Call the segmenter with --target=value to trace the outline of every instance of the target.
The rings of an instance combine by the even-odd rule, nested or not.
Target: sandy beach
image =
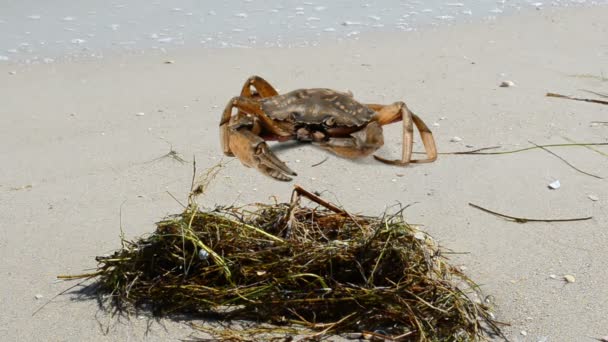
[[[0,283],[0,341],[162,341],[186,339],[197,335],[183,322],[151,320],[144,316],[117,321],[99,309],[96,301],[71,294],[61,295],[32,316],[41,305],[75,283],[56,281],[56,275],[81,273],[96,267],[94,256],[108,254],[120,246],[120,225],[128,239],[152,232],[156,221],[182,208],[167,192],[184,201],[189,190],[194,156],[200,171],[222,161],[218,126],[221,110],[249,76],[259,74],[283,92],[299,88],[325,87],[353,92],[356,99],[373,104],[404,101],[431,126],[440,152],[462,151],[497,145],[503,152],[539,144],[608,143],[608,126],[591,122],[608,120],[608,106],[546,97],[547,92],[598,98],[581,88],[608,94],[608,6],[532,11],[487,22],[468,23],[409,32],[362,34],[358,41],[322,42],[317,47],[225,49],[186,47],[166,53],[116,53],[97,59],[25,65],[10,61],[0,63],[0,119],[0,271],[5,280]],[[511,324],[503,330],[511,341],[587,341],[608,335],[608,255],[605,250],[608,237],[608,146],[552,148],[554,152],[578,168],[603,179],[578,172],[554,156],[540,149],[505,155],[441,155],[435,163],[405,167],[387,166],[370,158],[354,161],[340,158],[309,145],[286,144],[272,148],[298,175],[292,183],[277,182],[232,159],[199,202],[204,206],[289,199],[293,183],[323,193],[323,197],[354,212],[377,216],[394,203],[413,204],[405,213],[408,222],[419,224],[445,247],[460,253],[449,256],[494,299],[496,319]],[[594,217],[589,221],[556,223],[514,223],[472,208],[471,202],[508,215],[536,218]],[[395,159],[401,152],[401,124],[385,129],[385,145],[378,154]],[[173,148],[187,163],[163,157]],[[559,179],[562,187],[552,191],[547,185]],[[564,275],[574,275],[576,282],[564,282]],[[516,84],[507,88],[498,86],[505,80]],[[322,165],[311,167],[328,157]]]

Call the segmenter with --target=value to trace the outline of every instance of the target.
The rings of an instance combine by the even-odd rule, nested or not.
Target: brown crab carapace
[[[403,147],[401,160],[389,160],[373,155],[378,160],[385,163],[404,166],[410,163],[422,163],[435,161],[437,157],[437,151],[432,133],[422,120],[408,109],[404,102],[397,102],[387,105],[358,103],[351,94],[327,89],[300,89],[281,95],[266,81],[258,76],[252,76],[245,82],[240,95],[231,99],[224,110],[220,124],[221,144],[224,153],[229,156],[236,156],[245,166],[256,168],[261,172],[278,180],[289,181],[296,174],[269,149],[266,141],[283,141],[294,140],[312,143],[346,158],[356,158],[370,155],[384,144],[382,126],[399,121],[403,121]],[[412,159],[413,137],[413,125],[418,128],[427,155],[426,159]]]

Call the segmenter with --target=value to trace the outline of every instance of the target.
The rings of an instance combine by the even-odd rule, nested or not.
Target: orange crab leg
[[[394,122],[403,121],[403,141],[402,156],[401,160],[390,160],[374,155],[374,158],[385,163],[404,166],[410,163],[425,163],[437,160],[437,151],[434,139],[432,133],[423,120],[409,110],[406,104],[402,102],[396,102],[386,106],[375,104],[369,104],[368,107],[377,112],[376,116],[372,119],[383,125],[389,124]],[[413,142],[413,125],[415,124],[420,134],[427,155],[427,159],[412,160]]]
[[[254,98],[258,96],[262,98],[270,97],[278,95],[278,93],[266,80],[259,76],[256,75],[249,77],[242,87],[241,96],[248,97],[254,97]],[[254,87],[257,93],[257,95],[251,91],[251,87]]]

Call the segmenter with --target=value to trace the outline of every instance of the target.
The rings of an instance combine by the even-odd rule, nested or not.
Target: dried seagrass
[[[185,314],[224,320],[247,320],[274,324],[259,330],[267,334],[286,335],[286,326],[300,325],[317,332],[313,336],[359,332],[378,337],[397,340],[432,341],[465,341],[486,339],[488,333],[501,334],[488,308],[478,300],[480,292],[476,284],[456,268],[451,266],[431,237],[405,222],[401,213],[379,217],[352,215],[334,206],[313,208],[301,207],[294,202],[290,204],[258,204],[240,208],[217,208],[211,211],[202,211],[191,205],[183,213],[158,221],[155,233],[134,241],[123,241],[123,247],[110,256],[97,257],[98,269],[94,274],[100,294],[113,294],[105,297],[118,311],[145,308],[158,315]],[[217,336],[233,340],[248,340],[252,330],[226,330],[204,330]],[[312,198],[319,203],[327,204],[319,198]],[[315,196],[302,190],[307,197]]]

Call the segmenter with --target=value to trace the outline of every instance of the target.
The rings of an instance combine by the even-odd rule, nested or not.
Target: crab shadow
[[[375,160],[371,155],[366,157],[358,158],[354,159],[342,157],[308,142],[290,141],[286,142],[278,142],[269,146],[270,150],[279,156],[281,156],[290,151],[299,150],[301,151],[308,150],[305,156],[310,156],[310,151],[313,151],[318,154],[321,159],[326,158],[330,159],[334,158],[347,161],[359,165],[375,165],[382,164]]]

